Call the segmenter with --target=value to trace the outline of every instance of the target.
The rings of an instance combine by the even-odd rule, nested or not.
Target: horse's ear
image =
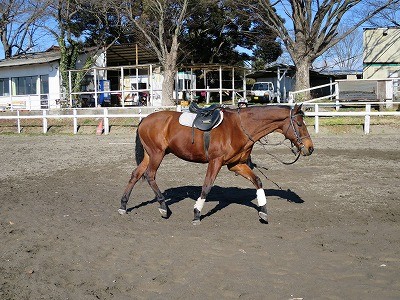
[[[294,109],[294,112],[297,113],[301,111],[303,103],[302,102],[299,106],[296,102]]]

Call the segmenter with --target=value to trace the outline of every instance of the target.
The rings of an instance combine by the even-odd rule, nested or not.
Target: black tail
[[[136,164],[138,165],[143,161],[144,157],[144,148],[140,138],[138,130],[140,125],[139,123],[136,133],[136,137],[135,144],[136,142],[135,149],[135,154]]]

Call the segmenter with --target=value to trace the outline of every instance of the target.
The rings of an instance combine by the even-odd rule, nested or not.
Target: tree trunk
[[[4,51],[5,60],[6,59],[8,59],[12,57],[12,50],[11,46],[8,42],[6,35],[6,31],[1,30],[0,33],[1,41]]]
[[[162,105],[170,106],[171,105],[175,105],[173,98],[174,84],[177,66],[176,67],[177,61],[178,45],[177,38],[174,36],[171,47],[169,52],[167,51],[164,52],[164,61],[163,65],[164,71],[164,77],[162,85]]]
[[[294,61],[296,68],[295,87],[295,91],[306,89],[310,88],[310,71],[311,63],[306,59],[303,58],[298,60]],[[305,92],[297,95],[296,100],[296,101],[300,101],[309,100],[311,96],[309,91]]]
[[[175,105],[174,101],[173,100],[173,91],[175,76],[175,71],[170,69],[166,70],[164,70],[164,76],[162,86],[162,105],[164,106],[168,106]]]

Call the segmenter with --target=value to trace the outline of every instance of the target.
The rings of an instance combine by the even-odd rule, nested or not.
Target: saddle
[[[210,132],[212,128],[213,128],[222,121],[222,117],[221,108],[219,105],[214,104],[208,107],[204,108],[200,108],[195,102],[191,102],[189,106],[189,112],[196,114],[195,118],[192,125],[192,145],[194,142],[194,128],[204,131],[203,144],[205,155],[208,160],[208,150],[210,142]]]
[[[189,107],[189,111],[196,114],[196,116],[193,122],[193,128],[196,128],[203,131],[208,131],[212,129],[221,119],[221,116],[220,111],[221,107],[218,105],[214,104],[208,107],[204,108],[200,108],[195,102],[191,102],[190,106]]]

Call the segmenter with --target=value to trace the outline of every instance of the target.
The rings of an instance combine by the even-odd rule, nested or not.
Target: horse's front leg
[[[197,225],[200,224],[201,218],[201,211],[203,207],[206,200],[206,198],[211,189],[214,182],[222,166],[222,159],[215,159],[211,161],[210,161],[208,165],[207,171],[204,183],[202,187],[201,195],[200,196],[197,200],[194,206],[194,218],[192,222],[193,225]]]
[[[254,173],[251,169],[248,164],[238,164],[234,165],[228,165],[228,169],[242,176],[252,182],[256,189],[257,198],[259,209],[258,213],[261,220],[264,222],[268,223],[267,205],[266,196],[263,188],[262,187],[262,183],[259,177],[256,175]]]

